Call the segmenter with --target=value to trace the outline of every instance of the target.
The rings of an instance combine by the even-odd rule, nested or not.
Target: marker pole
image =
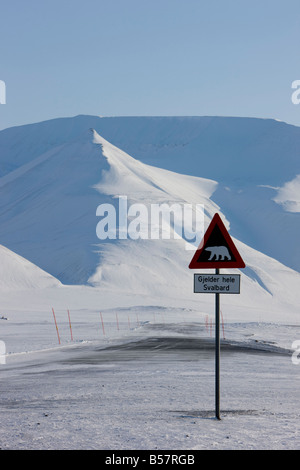
[[[72,329],[70,315],[69,310],[67,310],[68,314],[69,324],[71,337],[71,341],[73,341],[73,338]]]
[[[53,315],[56,329],[57,333],[58,341],[60,345],[61,343],[59,334],[58,327],[55,314],[54,311],[53,307],[52,309]]]
[[[216,292],[215,297],[215,409],[216,417],[219,421],[221,419],[220,416],[220,294]],[[217,268],[215,274],[218,275],[220,270]]]
[[[102,314],[100,311],[100,316],[102,325],[103,335],[105,335],[105,331],[103,319]]]

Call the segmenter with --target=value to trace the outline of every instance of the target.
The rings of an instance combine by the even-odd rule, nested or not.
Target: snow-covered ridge
[[[0,245],[0,287],[1,291],[6,290],[15,290],[38,289],[60,287],[61,283],[55,278],[22,257],[14,253],[5,247]]]
[[[218,181],[245,185],[251,181],[260,184],[279,186],[292,179],[299,168],[300,128],[270,119],[222,117],[118,117],[104,118],[80,115],[72,118],[60,118],[33,124],[10,128],[0,131],[1,173],[6,173],[54,147],[75,141],[90,128],[95,129],[98,134],[133,157],[151,165],[172,170],[179,173],[200,176]]]
[[[124,295],[133,294],[149,297],[164,297],[175,299],[189,299],[191,290],[191,273],[188,268],[192,252],[185,249],[184,239],[158,240],[99,240],[96,235],[97,216],[96,209],[102,203],[117,205],[119,196],[126,195],[130,204],[138,202],[148,205],[154,202],[172,204],[176,202],[204,205],[206,227],[216,211],[220,213],[248,267],[243,272],[243,287],[241,295],[229,299],[236,309],[241,305],[257,309],[272,305],[276,311],[286,308],[295,309],[299,301],[300,275],[273,258],[256,250],[239,240],[232,231],[231,220],[224,215],[221,204],[216,204],[214,200],[219,190],[219,185],[216,181],[200,177],[185,175],[146,164],[134,158],[107,141],[94,130],[86,130],[77,139],[54,148],[24,164],[0,179],[0,238],[3,244],[31,262],[64,284],[87,285]],[[21,270],[21,278],[25,273]]]
[[[136,160],[158,168],[196,177],[207,179],[219,183],[212,198],[230,223],[231,233],[246,244],[276,259],[295,270],[300,271],[300,255],[295,235],[300,229],[300,219],[297,211],[298,191],[295,178],[300,174],[299,150],[300,146],[300,128],[269,119],[218,117],[118,117],[104,118],[80,115],[72,118],[61,118],[34,124],[6,129],[0,132],[0,175],[5,175],[45,155],[73,145],[73,150],[78,144],[82,148],[87,135],[87,129],[92,128],[107,141],[128,154]],[[99,183],[96,178],[92,181],[93,185]],[[51,178],[52,170],[47,166]]]
[[[207,203],[217,186],[217,182],[203,178],[184,175],[179,174],[171,171],[158,168],[145,164],[133,158],[115,146],[108,142],[94,130],[94,138],[93,142],[102,146],[103,154],[107,159],[111,168],[106,173],[102,181],[94,187],[100,192],[104,192],[116,195],[116,185],[120,194],[130,194],[136,191],[138,200],[142,201],[143,195],[148,193],[154,198],[157,189],[157,200],[173,198],[183,202],[193,203],[194,204],[199,203],[199,194]],[[215,211],[219,208],[215,205],[212,209]]]

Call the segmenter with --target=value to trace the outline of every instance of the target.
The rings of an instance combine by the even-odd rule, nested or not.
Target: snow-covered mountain
[[[181,239],[165,240],[99,240],[95,231],[99,218],[96,214],[99,204],[110,204],[118,210],[118,196],[127,196],[129,204],[176,203],[204,204],[206,227],[215,212],[220,213],[247,265],[243,278],[243,293],[230,301],[234,304],[258,305],[276,301],[277,307],[296,309],[299,301],[299,274],[300,258],[297,237],[300,219],[297,209],[297,177],[299,170],[300,129],[270,120],[222,118],[101,118],[90,116],[78,116],[8,129],[0,132],[0,243],[49,274],[49,282],[68,284],[86,284],[114,292],[187,298],[191,292],[191,272],[187,269],[193,252],[185,249],[185,241]],[[6,274],[4,269],[1,274],[6,280]]]
[[[60,287],[61,283],[56,279],[30,262],[3,246],[0,246],[0,287],[1,291],[34,289],[39,289]]]
[[[222,211],[230,222],[231,233],[245,243],[290,267],[299,271],[300,267],[300,252],[296,235],[300,229],[299,205],[300,143],[300,128],[279,121],[267,119],[215,117],[121,117],[103,118],[95,116],[79,116],[72,118],[62,118],[29,125],[6,129],[0,132],[0,174],[3,176],[33,161],[48,152],[56,152],[72,142],[74,146],[72,152],[83,134],[90,128],[94,128],[99,135],[137,160],[150,165],[180,173],[214,180],[219,184],[214,192],[213,201],[221,207]]]

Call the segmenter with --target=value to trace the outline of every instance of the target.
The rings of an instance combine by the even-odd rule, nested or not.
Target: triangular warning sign
[[[215,214],[204,236],[189,265],[189,269],[214,268],[244,268],[245,264],[233,242],[228,232],[219,215],[220,214]]]

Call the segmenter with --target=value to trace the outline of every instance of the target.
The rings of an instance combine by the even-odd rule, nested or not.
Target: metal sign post
[[[215,214],[204,236],[189,265],[189,269],[200,269],[209,268],[215,269],[215,275],[207,274],[194,274],[194,293],[208,293],[215,294],[215,414],[217,419],[220,420],[220,322],[220,294],[240,294],[240,275],[228,274],[220,275],[219,268],[245,268],[245,264],[232,240],[219,215]]]
[[[216,292],[215,297],[215,414],[217,419],[220,420],[220,362],[220,294]],[[219,269],[216,269],[216,275],[220,274],[219,273]]]

